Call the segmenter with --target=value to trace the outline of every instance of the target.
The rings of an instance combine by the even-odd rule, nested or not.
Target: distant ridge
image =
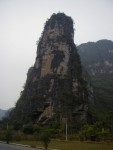
[[[78,46],[78,50],[81,60],[83,67],[86,69],[90,76],[93,84],[95,95],[96,101],[96,107],[97,113],[98,115],[103,114],[107,111],[113,111],[113,41],[105,39],[94,42],[92,42],[84,43]]]
[[[0,109],[0,120],[4,117],[7,111],[7,110]]]

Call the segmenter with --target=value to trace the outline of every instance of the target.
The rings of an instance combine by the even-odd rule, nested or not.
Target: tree
[[[87,124],[83,126],[81,131],[81,135],[85,138],[82,138],[86,140],[96,141],[99,137],[101,135],[99,135],[101,131],[102,130],[95,125],[96,124],[92,125]]]
[[[12,131],[9,129],[7,129],[5,133],[5,140],[8,145],[9,143],[12,139]]]
[[[50,129],[44,129],[42,132],[40,139],[42,142],[45,149],[46,150],[47,150],[49,144],[51,140],[52,134]]]

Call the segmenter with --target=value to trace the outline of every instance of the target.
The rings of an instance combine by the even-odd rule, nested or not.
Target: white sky
[[[23,86],[26,80],[27,70],[34,64],[36,56],[36,42],[40,36],[44,26],[44,24],[49,17],[54,13],[63,12],[67,15],[72,17],[75,23],[75,44],[79,44],[84,43],[90,41],[96,41],[102,39],[106,39],[113,40],[113,0],[0,0],[0,108],[7,109],[14,106],[19,97],[20,93],[23,89]]]

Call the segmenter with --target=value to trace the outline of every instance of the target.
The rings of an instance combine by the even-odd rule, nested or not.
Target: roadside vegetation
[[[55,124],[43,125],[33,124],[31,123],[22,125],[22,124],[16,122],[16,123],[12,125],[8,120],[2,120],[0,123],[0,141],[4,141],[7,143],[13,142],[18,143],[30,145],[32,147],[44,147],[46,150],[48,147],[63,150],[84,150],[82,149],[91,150],[101,150],[99,149],[106,150],[112,150],[113,148],[113,130],[112,113],[108,113],[104,120],[102,121],[96,121],[95,123],[91,124],[87,124],[81,127],[81,129],[75,129],[71,130],[67,125],[67,142],[66,139],[66,127],[65,123],[63,124]]]
[[[80,128],[75,128],[71,127],[67,122],[67,128],[66,126],[66,122],[64,121],[63,123],[59,123],[55,120],[54,123],[46,125],[32,123],[22,124],[19,122],[11,122],[6,118],[0,121],[0,141],[4,141],[9,144],[11,142],[19,143],[24,144],[30,145],[32,147],[43,147],[47,150],[48,147],[54,148],[62,150],[80,150],[84,149],[88,150],[101,150],[99,149],[106,150],[112,150],[113,148],[113,113],[111,112],[105,114],[104,117],[101,121],[97,120],[90,124],[86,124]]]

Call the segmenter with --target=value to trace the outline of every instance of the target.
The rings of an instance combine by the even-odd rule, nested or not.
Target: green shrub
[[[49,129],[44,129],[41,134],[40,139],[42,142],[45,149],[46,150],[47,150],[49,144],[51,140],[52,134],[51,130]]]
[[[90,125],[86,124],[88,125],[84,125],[82,128],[81,134],[82,133],[84,137],[84,140],[88,140],[95,141],[99,140],[100,138],[101,127],[98,126],[98,124]]]
[[[108,133],[109,133],[107,129],[102,128],[99,134],[99,135],[101,139],[101,140],[105,140],[105,138],[107,138]]]
[[[5,136],[4,134],[5,137],[4,138],[8,145],[9,143],[12,139],[12,131],[9,129],[5,131]]]
[[[5,131],[0,131],[0,140],[3,141],[5,140]]]
[[[12,138],[14,141],[20,141],[24,139],[24,134],[22,132],[18,131],[14,132],[16,131],[14,131]]]
[[[24,125],[23,128],[23,133],[28,134],[33,134],[34,132],[34,128],[33,124],[26,124],[28,125]]]

